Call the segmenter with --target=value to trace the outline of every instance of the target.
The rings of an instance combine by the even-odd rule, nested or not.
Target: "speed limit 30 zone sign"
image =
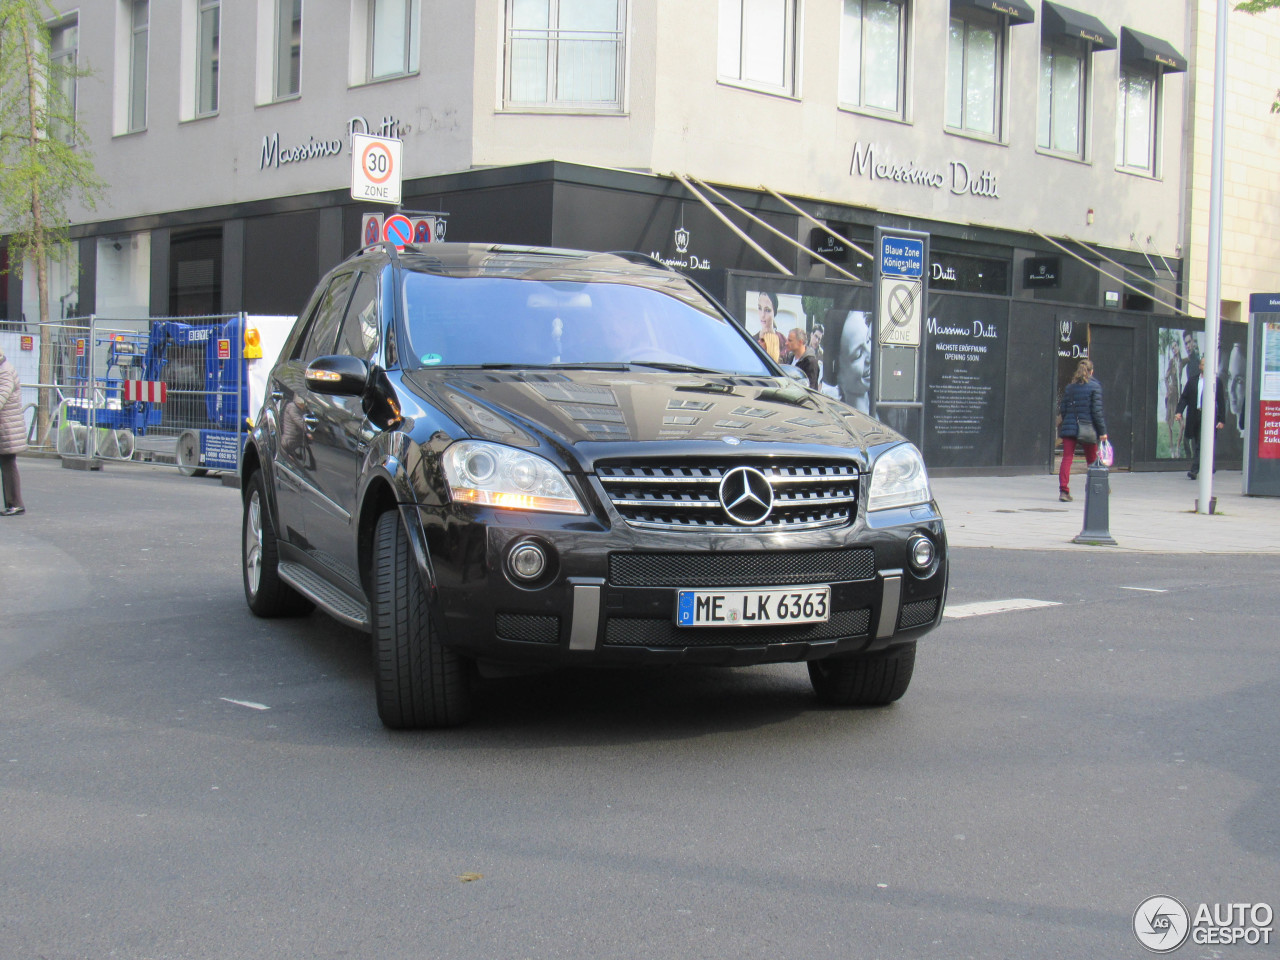
[[[396,204],[401,203],[401,163],[402,143],[399,139],[353,134],[352,198],[359,200]]]

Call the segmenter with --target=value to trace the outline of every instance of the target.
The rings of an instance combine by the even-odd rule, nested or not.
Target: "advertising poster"
[[[954,467],[987,465],[1001,463],[1007,357],[1008,307],[1004,302],[968,297],[937,295],[930,298],[926,321],[928,347],[925,360],[928,401],[926,409],[925,456],[931,466]]]
[[[819,389],[867,413],[870,409],[872,341],[872,290],[867,286],[826,281],[809,281],[770,276],[731,274],[727,280],[726,301],[746,330],[772,357],[776,348],[779,362],[789,363],[795,360],[785,342],[793,329],[803,330],[807,349],[819,360]]]
[[[1205,333],[1193,329],[1161,327],[1157,330],[1156,387],[1156,459],[1190,459],[1191,453],[1185,438],[1185,424],[1174,420],[1182,393],[1204,354]],[[1225,424],[1224,428],[1215,432],[1215,456],[1230,459],[1241,457],[1247,405],[1246,386],[1247,327],[1242,324],[1224,323],[1220,329],[1218,378],[1222,386],[1224,407],[1220,414]]]

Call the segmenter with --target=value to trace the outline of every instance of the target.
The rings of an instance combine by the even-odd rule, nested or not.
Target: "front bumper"
[[[820,530],[791,533],[713,533],[640,529],[618,522],[608,527],[591,518],[534,515],[466,506],[418,511],[428,545],[433,609],[445,643],[470,656],[489,661],[558,664],[628,664],[674,662],[729,665],[806,661],[838,654],[869,652],[918,638],[941,621],[947,585],[947,548],[942,518],[930,504]],[[826,623],[727,627],[680,627],[674,622],[679,588],[788,587],[820,583],[831,586],[831,616]],[[552,561],[544,577],[522,586],[507,568],[511,549],[527,540],[538,544]],[[915,536],[929,537],[936,549],[936,563],[926,576],[911,569],[907,542]]]

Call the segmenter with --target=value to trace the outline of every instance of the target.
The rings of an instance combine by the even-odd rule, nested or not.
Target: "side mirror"
[[[369,381],[369,369],[364,360],[348,355],[330,355],[317,358],[306,368],[304,376],[307,387],[314,393],[341,396],[360,396],[364,394]]]

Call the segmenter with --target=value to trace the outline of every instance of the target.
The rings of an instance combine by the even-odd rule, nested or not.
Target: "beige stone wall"
[[[1247,319],[1249,294],[1280,291],[1280,114],[1269,113],[1280,86],[1280,9],[1254,16],[1232,11],[1228,16],[1224,124],[1221,299],[1224,318]],[[1207,287],[1217,0],[1198,0],[1190,83],[1192,107],[1188,141],[1192,146],[1189,166],[1186,235],[1185,245],[1188,300],[1204,307]]]

